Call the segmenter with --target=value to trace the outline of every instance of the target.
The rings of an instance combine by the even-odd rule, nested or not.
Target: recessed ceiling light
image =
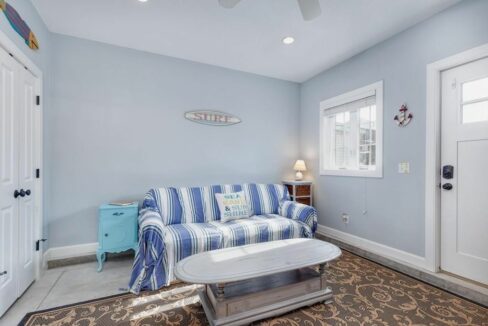
[[[137,0],[140,2],[147,2],[149,0]]]
[[[289,36],[282,39],[283,44],[288,45],[292,45],[290,44],[294,43],[295,39],[293,37]]]

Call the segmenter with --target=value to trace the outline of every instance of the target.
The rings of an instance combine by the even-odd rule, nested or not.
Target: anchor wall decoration
[[[413,117],[413,114],[411,113],[407,113],[408,109],[406,105],[407,104],[403,104],[399,110],[401,112],[397,115],[395,115],[394,119],[399,127],[404,127],[409,124]]]

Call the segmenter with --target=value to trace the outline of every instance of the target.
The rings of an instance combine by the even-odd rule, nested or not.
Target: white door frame
[[[38,195],[35,200],[36,212],[37,212],[36,221],[36,225],[34,225],[35,235],[35,239],[41,239],[43,235],[43,180],[42,176],[43,168],[43,104],[43,88],[42,86],[43,76],[42,72],[4,32],[0,30],[0,46],[10,54],[33,74],[36,78],[36,93],[42,97],[38,109],[39,114],[36,115],[36,127],[37,139],[36,146],[39,150],[37,159],[38,161],[38,167],[41,172],[41,178],[36,179],[36,186],[35,190]],[[40,278],[42,269],[42,246],[39,251],[35,252],[34,256],[35,262],[35,279],[38,280]],[[26,49],[30,50],[26,45]]]
[[[441,161],[440,157],[441,133],[441,72],[476,60],[488,57],[488,43],[435,62],[427,65],[426,119],[426,136],[425,195],[425,250],[426,268],[434,273],[440,271],[440,205]]]

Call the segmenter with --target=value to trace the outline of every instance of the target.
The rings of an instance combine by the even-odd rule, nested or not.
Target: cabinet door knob
[[[112,214],[115,216],[125,215],[124,214],[124,212],[116,212]]]
[[[108,237],[108,233],[105,233],[105,237]]]
[[[6,275],[7,273],[7,271],[2,271],[4,272],[0,272],[0,276]]]
[[[25,192],[26,195],[29,196],[30,196],[31,192],[30,188],[29,190],[28,188]]]

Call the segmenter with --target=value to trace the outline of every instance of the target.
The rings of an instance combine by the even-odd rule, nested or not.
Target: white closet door
[[[18,231],[18,212],[19,200],[14,198],[14,192],[17,188],[18,184],[18,167],[19,163],[18,152],[18,118],[19,110],[17,110],[17,93],[19,69],[19,64],[2,49],[0,47],[0,316],[4,313],[13,302],[17,299],[18,289],[17,257]]]
[[[19,96],[20,101],[19,108],[19,188],[24,191],[25,195],[19,197],[19,244],[18,261],[19,267],[18,271],[19,275],[19,295],[23,293],[30,284],[34,281],[35,275],[34,253],[35,249],[35,199],[34,201],[35,193],[35,141],[34,137],[35,125],[35,112],[36,108],[35,101],[35,78],[27,69],[21,69],[20,75]]]

